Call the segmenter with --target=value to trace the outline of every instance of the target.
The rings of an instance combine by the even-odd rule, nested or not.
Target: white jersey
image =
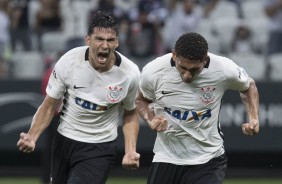
[[[223,139],[223,135],[220,129],[219,116],[221,102],[224,92],[228,89],[241,90],[247,90],[250,84],[249,77],[243,69],[227,58],[208,53],[210,60],[195,80],[191,83],[184,83],[175,67],[175,63],[172,60],[172,54],[170,53],[156,59],[145,66],[142,71],[141,77],[140,88],[145,98],[152,100],[155,114],[164,116],[168,122],[168,129],[162,132],[158,132],[154,147],[154,157],[153,162],[161,162],[170,163],[178,165],[194,165],[206,163],[211,159],[224,154]]]
[[[58,132],[67,137],[81,142],[94,143],[108,142],[117,138],[117,130],[119,118],[119,112],[121,105],[124,109],[131,110],[135,108],[135,99],[140,77],[140,72],[138,67],[131,61],[116,51],[115,54],[117,59],[115,65],[108,71],[101,73],[97,72],[90,64],[88,59],[89,47],[87,46],[74,48],[62,56],[56,64],[52,74],[50,77],[46,91],[49,96],[56,99],[60,99],[64,95],[64,102],[61,116],[60,117],[60,124],[58,128]]]

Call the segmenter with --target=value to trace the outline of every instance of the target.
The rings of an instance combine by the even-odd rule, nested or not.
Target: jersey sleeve
[[[51,97],[56,99],[60,99],[63,96],[66,89],[67,69],[66,62],[64,62],[64,57],[62,57],[56,64],[50,76],[47,87],[46,88],[46,93]]]
[[[238,90],[240,91],[244,91],[248,89],[250,85],[250,79],[247,73],[243,68],[239,66],[231,60],[227,60],[225,73],[226,77],[226,85],[227,89]]]
[[[140,83],[139,87],[144,97],[145,98],[149,100],[154,101],[155,97],[154,89],[154,85],[153,78],[154,74],[151,67],[151,63],[148,63],[143,69],[141,75]]]
[[[135,100],[138,89],[139,84],[140,80],[140,72],[138,68],[135,73],[133,79],[132,77],[131,83],[129,88],[128,93],[125,99],[122,104],[123,104],[123,108],[127,110],[131,110],[135,108],[136,107]]]

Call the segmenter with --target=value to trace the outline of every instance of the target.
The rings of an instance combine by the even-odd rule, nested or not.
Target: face
[[[204,59],[204,61],[196,60],[191,60],[180,56],[176,56],[176,54],[177,53],[173,52],[173,59],[175,63],[177,71],[178,71],[184,83],[190,83],[200,74],[208,60],[208,56],[207,55]]]
[[[186,13],[190,14],[192,11],[194,7],[194,0],[185,0],[184,3],[184,9]]]
[[[100,72],[108,71],[112,67],[115,62],[115,58],[114,54],[115,50],[118,46],[118,38],[115,31],[109,28],[94,28],[93,34],[91,36],[87,36],[86,39],[87,44],[89,47],[89,59],[90,63],[94,68],[95,69]]]

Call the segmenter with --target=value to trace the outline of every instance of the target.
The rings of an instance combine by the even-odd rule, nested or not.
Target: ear
[[[90,43],[91,37],[87,35],[85,38],[85,41],[88,46],[90,46]]]
[[[174,62],[178,59],[177,58],[176,53],[174,48],[172,51],[172,58]]]
[[[205,62],[204,60],[205,64],[208,64],[206,63],[210,61],[210,56],[207,55],[205,58]]]
[[[207,55],[204,60],[204,66],[210,61],[210,57]]]
[[[119,45],[119,38],[117,36],[117,40],[115,48],[117,48]]]

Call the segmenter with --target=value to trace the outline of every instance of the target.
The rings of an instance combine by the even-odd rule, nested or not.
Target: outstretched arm
[[[122,161],[122,164],[124,168],[132,170],[139,168],[139,162],[140,156],[136,151],[136,147],[139,130],[139,118],[138,113],[136,109],[129,111],[128,110],[124,110],[123,121],[124,121],[123,125],[123,129],[125,148],[125,154]]]
[[[55,112],[60,101],[59,99],[54,99],[50,97],[47,95],[44,100],[43,102],[39,107],[33,118],[31,126],[27,134],[23,132],[20,134],[20,138],[18,142],[17,143],[19,150],[28,153],[32,152],[35,148],[36,142],[45,129],[48,127],[52,119]]]
[[[153,102],[143,97],[143,95],[139,90],[138,95],[138,96],[136,100],[136,103],[139,114],[148,124],[151,129],[156,131],[158,132],[163,131],[167,129],[167,121],[164,117],[155,115],[155,114],[152,108],[150,108],[150,104]]]
[[[242,126],[242,130],[244,134],[249,135],[253,135],[258,133],[259,131],[259,117],[258,113],[259,109],[259,94],[254,80],[253,79],[249,79],[251,80],[250,87],[245,91],[240,91],[240,96],[243,103],[246,109],[248,117],[249,122],[243,124]]]

